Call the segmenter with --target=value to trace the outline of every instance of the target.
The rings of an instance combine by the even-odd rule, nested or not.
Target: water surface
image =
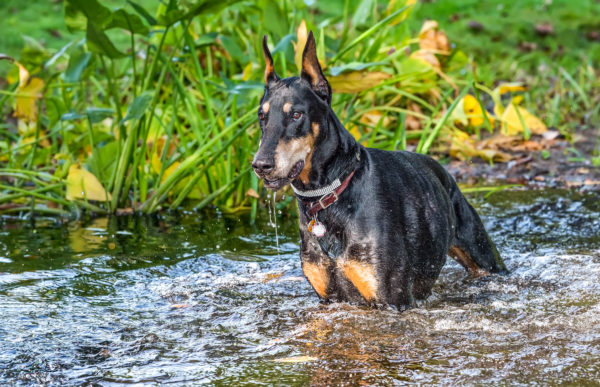
[[[0,385],[41,383],[58,385],[148,383],[239,385],[259,383],[293,385],[434,383],[438,384],[599,383],[600,375],[600,201],[597,193],[579,194],[560,191],[512,191],[473,200],[512,273],[472,280],[459,265],[449,260],[434,289],[434,295],[418,308],[401,314],[391,310],[370,310],[346,304],[321,305],[299,269],[297,220],[290,216],[278,217],[280,254],[276,250],[275,232],[265,217],[253,227],[243,218],[221,216],[208,218],[196,214],[147,218],[104,218],[64,225],[42,220],[35,226],[5,220],[0,226]]]

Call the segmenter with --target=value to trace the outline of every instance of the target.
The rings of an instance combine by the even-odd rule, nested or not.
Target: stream
[[[321,304],[300,271],[297,220],[293,215],[277,215],[277,237],[266,207],[254,226],[246,216],[171,214],[149,217],[112,217],[62,224],[42,219],[33,224],[3,219],[0,228],[0,385],[61,385],[182,384],[238,385],[423,384],[459,385],[498,384],[600,384],[600,194],[554,190],[498,192],[486,198],[469,196],[504,258],[511,274],[474,279],[449,258],[429,300],[402,314],[392,310],[372,310],[343,303]]]

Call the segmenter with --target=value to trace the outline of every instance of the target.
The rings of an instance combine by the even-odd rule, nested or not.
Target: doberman
[[[342,125],[331,108],[332,90],[318,62],[314,37],[310,31],[303,53],[301,76],[282,79],[274,72],[273,60],[264,37],[263,47],[266,64],[264,76],[265,90],[257,113],[262,134],[259,147],[252,164],[255,172],[264,182],[265,187],[277,190],[290,183],[298,201],[302,270],[317,294],[324,300],[343,301],[374,306],[390,305],[402,310],[413,307],[416,299],[426,299],[449,254],[473,275],[504,272],[506,268],[494,244],[490,239],[478,215],[462,194],[453,179],[439,163],[425,155],[403,151],[387,151],[362,147]]]

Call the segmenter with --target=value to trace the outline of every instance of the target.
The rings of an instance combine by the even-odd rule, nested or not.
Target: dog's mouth
[[[304,167],[305,163],[301,160],[295,164],[288,174],[287,178],[280,178],[272,179],[264,178],[264,187],[274,190],[279,190],[291,181],[300,175]]]
[[[302,161],[297,162],[294,166],[290,171],[288,175],[288,178],[290,181],[294,179],[299,176],[303,169],[305,164],[304,161],[300,160]]]

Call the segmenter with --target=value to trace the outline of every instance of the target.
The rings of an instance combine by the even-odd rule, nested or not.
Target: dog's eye
[[[298,120],[302,117],[302,113],[297,111],[292,113],[292,117],[294,120]]]
[[[261,112],[259,112],[258,115],[259,120],[263,121],[265,118],[265,114]]]

